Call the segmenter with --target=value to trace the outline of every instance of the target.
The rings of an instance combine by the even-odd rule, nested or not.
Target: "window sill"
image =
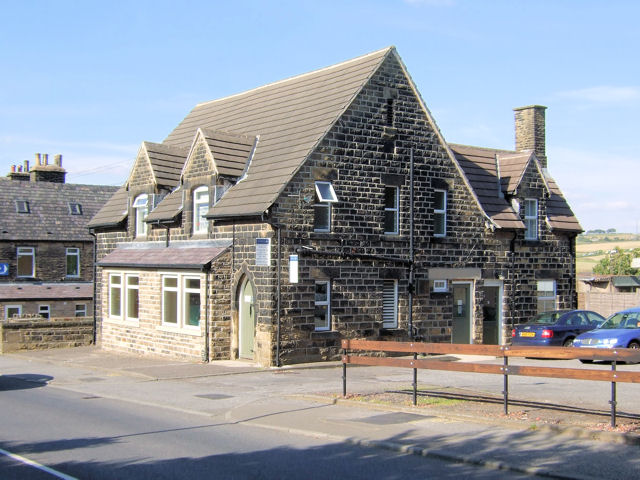
[[[182,334],[191,336],[196,337],[202,337],[202,332],[200,327],[194,327],[192,326],[186,327],[173,326],[164,324],[156,327],[157,330],[162,331],[167,333]]]
[[[334,233],[330,232],[314,232],[310,233],[309,238],[313,240],[331,240],[336,238]]]
[[[406,236],[398,234],[384,233],[386,234],[380,235],[380,240],[382,241],[395,242],[406,242],[409,240]]]
[[[135,327],[139,327],[139,320],[125,320],[117,318],[109,317],[108,317],[103,320],[103,323],[111,324],[115,325],[124,326]]]
[[[334,330],[314,330],[311,334],[311,338],[340,338],[341,334],[338,332]]]

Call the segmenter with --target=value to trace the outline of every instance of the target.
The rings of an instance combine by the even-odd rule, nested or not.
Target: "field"
[[[576,249],[577,256],[576,260],[578,273],[582,273],[591,272],[593,268],[599,261],[607,256],[610,251],[618,247],[627,252],[640,247],[640,235],[632,234],[608,233],[610,234],[596,234],[580,235],[577,240]]]

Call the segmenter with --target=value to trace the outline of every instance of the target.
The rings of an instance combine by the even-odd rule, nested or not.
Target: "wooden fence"
[[[417,369],[424,369],[493,374],[503,375],[504,414],[508,414],[508,378],[512,375],[561,378],[611,382],[611,426],[616,427],[616,384],[620,382],[631,383],[640,383],[640,372],[618,371],[616,367],[619,362],[640,362],[640,349],[608,349],[561,347],[534,347],[406,342],[353,340],[342,340],[343,386],[343,396],[346,396],[347,383],[347,364],[409,368],[413,369],[413,404],[417,405]],[[538,366],[519,366],[509,365],[509,357],[527,357],[547,359],[579,359],[587,361],[611,361],[611,370],[597,370],[586,367],[580,368],[565,368]],[[503,358],[503,365],[481,363],[444,361],[437,357],[417,358],[419,354],[431,355],[436,354],[481,355]],[[414,358],[388,357],[379,354],[400,353],[412,354]]]

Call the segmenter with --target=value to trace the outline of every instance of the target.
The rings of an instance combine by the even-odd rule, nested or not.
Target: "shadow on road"
[[[0,375],[0,391],[21,390],[43,387],[47,385],[54,378],[50,376],[38,374],[17,374],[15,375]]]

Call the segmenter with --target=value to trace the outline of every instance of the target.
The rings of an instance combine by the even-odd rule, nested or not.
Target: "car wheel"
[[[593,362],[593,360],[589,359],[580,359],[580,362],[584,364],[592,364]]]
[[[640,343],[637,342],[637,341],[634,341],[630,342],[627,348],[636,349],[640,349]]]
[[[565,339],[562,346],[565,347],[572,347],[573,345],[574,338],[570,338],[572,337]]]

